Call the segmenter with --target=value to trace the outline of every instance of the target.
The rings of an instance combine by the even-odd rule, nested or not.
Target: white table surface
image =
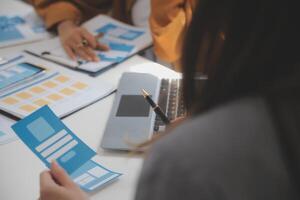
[[[96,193],[91,195],[91,199],[97,199],[101,200],[112,199],[117,199],[128,200],[133,199],[137,181],[142,164],[142,156],[132,156],[125,152],[107,151],[99,147],[100,143],[113,101],[114,93],[104,99],[67,117],[63,120],[69,128],[101,156],[103,165],[113,170],[123,173],[119,180],[109,185]],[[20,140],[18,140],[5,145],[0,145],[0,200],[27,200],[37,199],[39,195],[39,173],[47,168],[42,163]],[[152,62],[139,56],[135,56],[96,77],[91,77],[85,74],[68,69],[45,61],[41,61],[43,65],[64,72],[70,73],[82,80],[90,80],[100,85],[104,81],[116,87],[123,72],[129,71],[146,72],[154,74],[158,76],[163,76],[176,75],[174,72],[158,64]],[[45,42],[39,42],[10,48],[0,49],[0,58],[8,54],[14,54],[24,49],[29,46],[36,45],[45,45]]]

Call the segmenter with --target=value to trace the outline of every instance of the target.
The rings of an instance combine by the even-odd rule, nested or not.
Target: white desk
[[[71,115],[63,120],[77,135],[101,156],[103,165],[114,170],[124,174],[120,179],[104,188],[95,194],[91,195],[91,199],[97,199],[101,200],[112,199],[120,199],[125,200],[133,199],[135,190],[136,182],[138,178],[142,162],[141,156],[130,156],[124,152],[116,152],[108,151],[98,148],[112,104],[114,96],[114,94],[90,106]],[[0,145],[0,200],[27,200],[37,199],[39,195],[39,173],[46,169],[42,162],[19,140],[5,145]],[[58,69],[59,71],[71,73],[79,79],[87,79],[92,80],[99,84],[104,81],[116,86],[122,73],[126,71],[132,71],[147,72],[162,76],[167,75],[174,74],[174,72],[166,68],[145,59],[139,56],[134,57],[94,78],[82,73],[76,72],[45,61],[44,65],[51,68]],[[15,53],[23,49],[30,45],[24,45],[5,49],[0,49],[0,57],[10,53]],[[31,45],[43,45],[43,42],[37,43]]]

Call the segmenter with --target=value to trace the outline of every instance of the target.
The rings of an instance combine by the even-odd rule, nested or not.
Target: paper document
[[[24,62],[14,65],[10,65],[6,67],[0,68],[0,91],[4,89],[13,85],[16,85],[17,83],[29,78],[40,73],[46,69],[41,68],[30,63]]]
[[[27,145],[34,154],[40,158],[47,167],[50,167],[51,161],[56,160],[66,171],[70,176],[74,182],[78,184],[83,189],[87,191],[92,191],[115,179],[121,175],[121,174],[112,171],[104,167],[95,161],[96,153],[76,136],[69,128],[64,125],[62,121],[52,112],[48,106],[45,106],[13,125],[12,128],[23,142]]]
[[[11,127],[15,122],[15,121],[2,115],[0,115],[0,145],[5,144],[6,144],[13,141],[17,139],[17,137],[14,132],[11,128]]]
[[[8,61],[5,65],[0,66],[0,109],[19,118],[23,118],[32,112],[45,105],[49,105],[59,117],[63,117],[76,111],[110,94],[114,90],[111,86],[105,83],[98,85],[85,81],[79,80],[67,74],[62,74],[56,71],[51,70],[39,65],[28,58],[17,56],[18,59],[12,58],[12,62]]]
[[[95,17],[82,25],[95,36],[100,33],[102,33],[105,35],[99,39],[99,42],[103,43],[110,47],[110,51],[95,51],[96,55],[100,58],[100,62],[89,62],[82,60],[78,58],[77,62],[73,61],[68,57],[63,48],[58,38],[49,41],[49,45],[47,45],[47,48],[43,47],[31,49],[26,49],[30,52],[34,54],[69,67],[78,69],[93,73],[97,72],[105,68],[121,62],[132,55],[145,48],[151,45],[152,41],[150,33],[148,29],[144,28],[139,28],[125,24],[109,17],[104,15],[100,15]]]
[[[8,2],[3,2],[1,5],[2,9],[0,9],[0,48],[3,47],[20,44],[48,38],[50,38],[50,34],[46,30],[42,21],[31,6],[25,3],[20,1],[11,0]],[[9,8],[9,5],[5,5],[10,3],[12,7],[16,7],[19,12],[16,12],[15,9]]]

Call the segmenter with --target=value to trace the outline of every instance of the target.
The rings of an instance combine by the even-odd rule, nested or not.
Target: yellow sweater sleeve
[[[37,12],[42,18],[43,19],[45,24],[48,29],[52,28],[55,25],[62,21],[66,20],[79,21],[82,19],[82,15],[79,9],[73,4],[69,1],[49,0],[31,0],[30,2],[35,8]]]
[[[167,62],[176,63],[181,57],[182,45],[184,38],[185,33],[192,16],[192,7],[189,1],[185,0],[152,0],[151,7],[150,26],[152,33],[155,54],[161,59]]]

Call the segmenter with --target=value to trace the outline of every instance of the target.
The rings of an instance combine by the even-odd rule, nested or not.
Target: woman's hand
[[[88,198],[86,194],[71,180],[66,172],[55,162],[54,161],[51,165],[51,170],[49,171],[45,171],[40,174],[40,200],[87,200]]]
[[[99,59],[95,53],[94,51],[95,49],[100,50],[106,51],[110,48],[106,45],[98,42],[99,36],[94,36],[85,29],[85,28],[77,26],[74,22],[70,21],[64,21],[60,23],[59,24],[57,28],[60,39],[62,44],[65,51],[72,60],[76,60],[77,56],[85,60],[90,61],[99,61]]]

